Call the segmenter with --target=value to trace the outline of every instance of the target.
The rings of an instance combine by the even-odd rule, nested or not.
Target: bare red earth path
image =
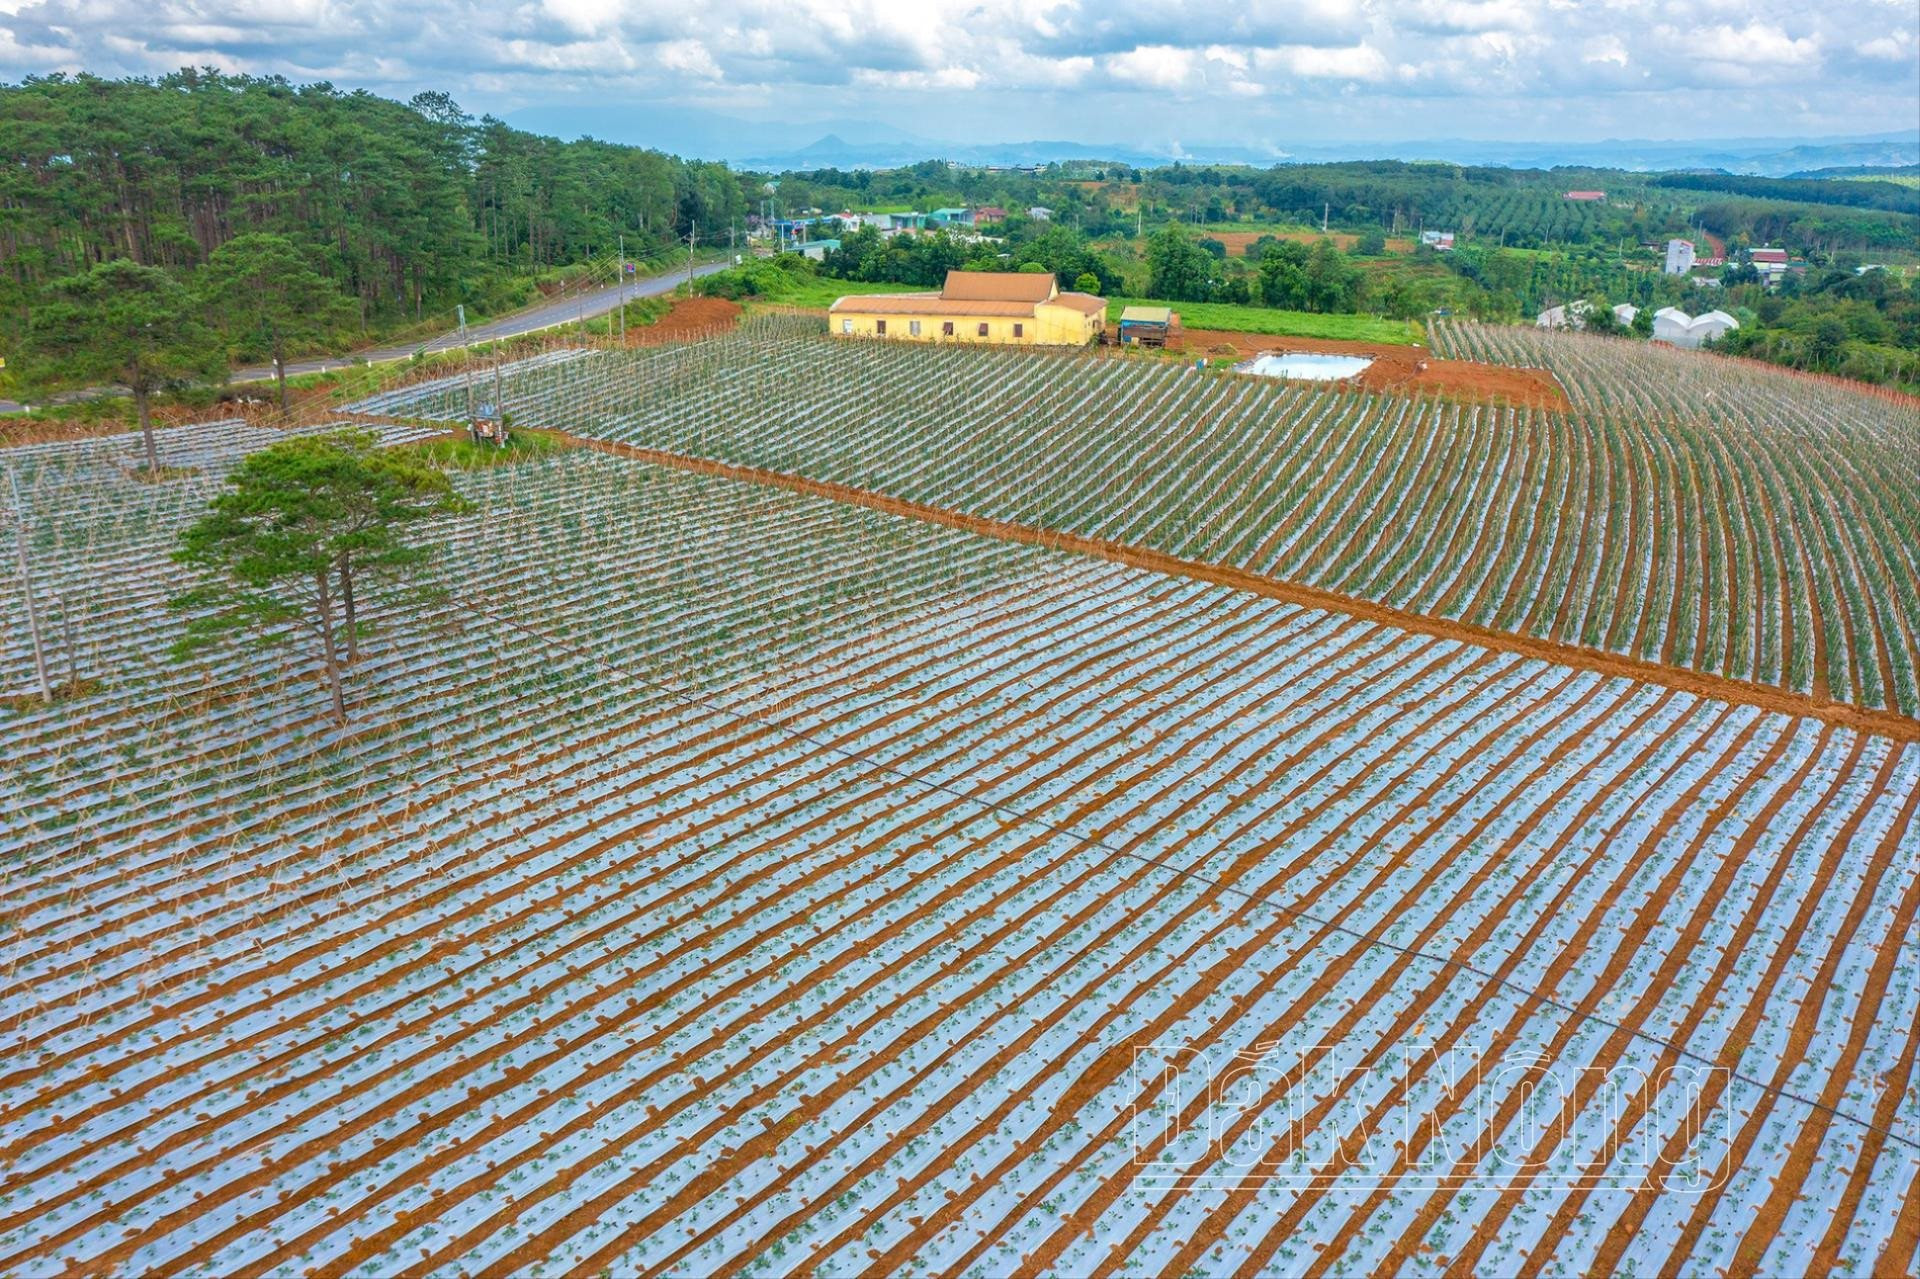
[[[1920,720],[1889,711],[1862,708],[1739,679],[1699,672],[1555,640],[1518,635],[1490,627],[1426,615],[1316,587],[1223,566],[1201,563],[1143,548],[972,515],[840,484],[620,443],[567,437],[583,447],[676,469],[783,488],[1015,542],[1092,555],[1138,568],[1210,582],[1313,608],[1340,612],[1415,633],[1477,645],[1608,676],[1673,688],[1687,693],[1909,742],[1920,742]]]

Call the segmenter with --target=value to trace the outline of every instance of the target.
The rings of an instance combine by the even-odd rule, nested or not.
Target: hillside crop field
[[[1624,344],[1559,371],[1578,410],[1565,415],[1206,376],[1157,361],[844,342],[768,325],[723,342],[529,367],[506,380],[506,399],[519,420],[662,451],[836,483],[972,515],[1161,552],[1441,618],[1915,717],[1920,707],[1920,408],[1762,368],[1713,363],[1690,384],[1659,377],[1662,352]],[[446,382],[369,402],[378,412],[447,415],[461,400]]]
[[[0,578],[0,984],[0,1272],[255,1274],[1902,1274],[1920,1265],[1920,732],[1914,712],[1917,420],[1908,405],[1714,364],[1704,404],[1586,349],[1560,356],[1574,412],[1546,414],[1208,376],[1150,361],[835,343],[765,320],[728,337],[638,351],[561,350],[500,369],[507,410],[584,445],[456,475],[475,511],[439,525],[441,597],[376,623],[349,675],[350,723],[336,728],[310,654],[288,646],[172,661],[173,537],[270,431],[234,421],[162,431],[166,483],[134,481],[129,437],[9,449],[54,660],[95,682],[58,704],[36,705],[18,574]],[[357,405],[401,447],[464,406],[463,382],[441,377]]]

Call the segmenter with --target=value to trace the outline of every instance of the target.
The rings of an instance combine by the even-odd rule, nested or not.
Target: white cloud
[[[1312,113],[1357,128],[1382,136],[1470,131],[1535,137],[1546,125],[1534,104],[1550,97],[1566,117],[1619,137],[1667,133],[1676,125],[1648,94],[1708,92],[1710,117],[1723,132],[1795,109],[1797,119],[1835,121],[1834,133],[1911,128],[1920,110],[1913,0],[1515,0],[953,0],[720,0],[673,6],[657,0],[111,0],[0,0],[0,79],[82,67],[100,74],[153,74],[196,63],[403,92],[444,88],[472,109],[500,111],[551,100],[688,102],[802,118],[875,116],[932,132],[1061,137],[1049,111],[1077,109],[1080,134],[1116,138],[1116,119],[1186,137],[1233,137],[1249,110],[1297,123]]]
[[[1340,79],[1377,83],[1388,77],[1392,68],[1384,55],[1370,45],[1362,44],[1349,47],[1329,48],[1299,45],[1258,51],[1257,61],[1263,75],[1291,76],[1317,80]]]

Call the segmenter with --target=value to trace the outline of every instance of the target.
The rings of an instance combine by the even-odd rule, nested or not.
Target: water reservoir
[[[1240,371],[1270,377],[1320,381],[1343,380],[1356,376],[1373,362],[1369,357],[1349,355],[1305,352],[1267,353],[1239,366]]]

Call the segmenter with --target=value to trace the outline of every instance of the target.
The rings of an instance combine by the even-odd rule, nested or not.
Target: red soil
[[[1321,239],[1331,240],[1342,251],[1350,250],[1360,237],[1351,233],[1333,232],[1321,233],[1316,231],[1272,229],[1255,232],[1198,232],[1201,237],[1217,240],[1225,244],[1229,256],[1246,256],[1252,245],[1267,235],[1280,240],[1311,244]],[[1415,247],[1412,240],[1398,237],[1386,239],[1386,250],[1391,253],[1411,253]]]
[[[673,341],[701,339],[735,327],[742,314],[742,308],[736,303],[722,298],[700,297],[683,297],[675,300],[669,312],[654,324],[631,330],[627,336],[627,346],[649,346]]]
[[[1235,588],[1311,608],[1323,609],[1421,634],[1481,646],[1529,658],[1683,691],[1698,697],[1749,706],[1771,713],[1800,717],[1906,742],[1920,742],[1920,720],[1892,712],[1838,703],[1768,685],[1673,666],[1557,640],[1535,638],[1445,618],[1429,616],[1331,590],[1234,568],[1188,560],[1145,548],[958,512],[845,485],[637,446],[555,433],[582,447],[691,472],[727,477],[822,497],[1007,540],[1092,555],[1131,566]]]
[[[1367,390],[1431,394],[1563,411],[1571,407],[1565,392],[1547,370],[1435,358],[1426,347],[1267,335],[1189,328],[1171,342],[1172,349],[1222,356],[1250,357],[1276,351],[1303,351],[1366,355],[1375,361],[1356,380]]]

